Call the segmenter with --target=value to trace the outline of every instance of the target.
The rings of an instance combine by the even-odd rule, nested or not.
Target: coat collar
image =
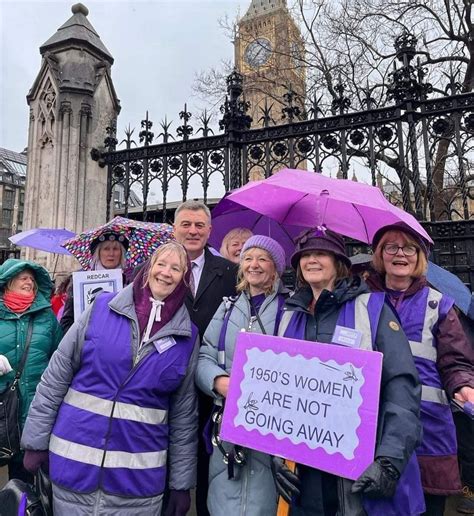
[[[156,334],[152,336],[152,340],[165,337],[171,335],[178,335],[187,337],[191,335],[191,323],[188,312],[183,303],[178,309],[169,322],[159,330]],[[135,322],[138,329],[138,324],[137,317],[133,300],[133,285],[130,284],[117,294],[109,303],[110,309],[122,315]]]
[[[194,303],[198,301],[199,299],[211,284],[216,277],[223,277],[223,272],[222,261],[217,259],[209,250],[206,246],[204,253],[205,258],[204,265],[199,284],[197,288],[196,296],[194,298]],[[188,295],[193,299],[191,294]]]
[[[366,280],[369,287],[372,291],[380,291],[382,292],[386,290],[385,281],[385,277],[379,273],[373,272]],[[405,297],[410,296],[427,286],[427,281],[425,276],[423,276],[414,279],[409,288],[405,291],[404,295]]]
[[[17,314],[11,311],[4,305],[3,300],[3,292],[0,298],[0,318],[7,319],[17,319],[24,316],[46,309],[51,308],[51,304],[39,290],[31,306],[27,310],[20,314]]]

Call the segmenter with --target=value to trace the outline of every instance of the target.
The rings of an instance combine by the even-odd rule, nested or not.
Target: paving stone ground
[[[462,516],[460,512],[459,514],[455,509],[458,497],[451,497],[448,501],[447,508],[445,512],[445,516]],[[7,482],[8,478],[7,472],[7,468],[3,467],[5,468],[0,468],[0,489]],[[194,507],[194,495],[193,497],[193,506],[191,510],[188,514],[188,516],[197,516]]]

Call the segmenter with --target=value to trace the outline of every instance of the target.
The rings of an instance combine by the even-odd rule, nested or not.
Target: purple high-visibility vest
[[[423,426],[423,441],[416,451],[418,456],[436,456],[457,455],[456,433],[451,410],[447,396],[443,388],[437,367],[437,343],[435,335],[435,330],[439,320],[444,318],[453,305],[453,300],[435,290],[428,287],[424,287],[413,295],[403,300],[401,306],[397,309],[404,331],[408,338],[422,386],[421,419]]]
[[[60,407],[50,440],[50,468],[51,480],[62,487],[81,493],[91,493],[99,488],[109,494],[128,497],[150,497],[162,493],[165,487],[168,440],[168,415],[170,395],[179,387],[185,375],[197,334],[197,329],[193,326],[191,337],[168,337],[155,341],[152,350],[134,365],[133,360],[130,320],[109,308],[108,304],[115,294],[103,293],[96,299],[87,330],[81,356],[81,368],[76,374]]]
[[[372,350],[377,348],[375,342],[379,320],[385,301],[385,293],[373,293],[371,294],[362,294],[353,300],[347,302],[341,307],[336,324],[340,326],[358,330],[361,334],[361,338],[360,349]],[[292,338],[305,339],[305,333],[307,318],[307,313],[299,311],[290,311],[284,310],[279,328],[278,335]]]
[[[419,466],[415,454],[412,454],[398,482],[395,494],[392,498],[378,499],[370,499],[362,496],[363,507],[369,516],[394,516],[417,515],[425,512],[424,497],[421,482]],[[360,349],[377,349],[376,338],[380,316],[385,302],[385,293],[372,293],[370,294],[362,294],[344,304],[338,314],[337,325],[344,327],[358,330],[362,335]],[[293,338],[305,339],[305,331],[308,314],[301,311],[292,312],[287,310],[283,315],[278,335]]]

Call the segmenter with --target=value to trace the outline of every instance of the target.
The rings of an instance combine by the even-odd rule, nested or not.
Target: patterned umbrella
[[[172,225],[161,223],[152,223],[137,221],[118,216],[106,224],[97,228],[82,233],[68,240],[61,245],[71,253],[80,263],[84,270],[89,270],[92,258],[90,247],[91,243],[102,234],[106,233],[113,232],[119,235],[123,235],[129,240],[129,245],[126,257],[128,267],[133,268],[144,261],[151,256],[158,247],[174,238]]]

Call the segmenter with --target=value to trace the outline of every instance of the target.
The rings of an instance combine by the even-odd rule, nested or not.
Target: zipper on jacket
[[[345,504],[344,489],[343,482],[342,478],[337,478],[337,482],[338,500],[339,505],[338,509],[337,516],[344,516],[345,512]]]
[[[247,456],[248,460],[245,465],[241,466],[241,471],[244,477],[243,480],[242,499],[241,512],[241,516],[246,516],[246,512],[248,493],[248,477],[250,473],[251,469],[251,465],[252,459],[251,457],[252,453],[250,452]]]
[[[106,446],[110,437],[113,418],[115,407],[119,396],[121,391],[124,387],[135,374],[137,370],[146,360],[147,357],[151,356],[152,352],[150,354],[144,357],[141,361],[136,363],[120,386],[118,388],[114,397],[112,408],[109,418],[108,427],[106,435],[103,444],[104,448],[102,460],[100,467],[99,486],[102,489],[102,478],[104,469],[104,465],[107,452]]]

